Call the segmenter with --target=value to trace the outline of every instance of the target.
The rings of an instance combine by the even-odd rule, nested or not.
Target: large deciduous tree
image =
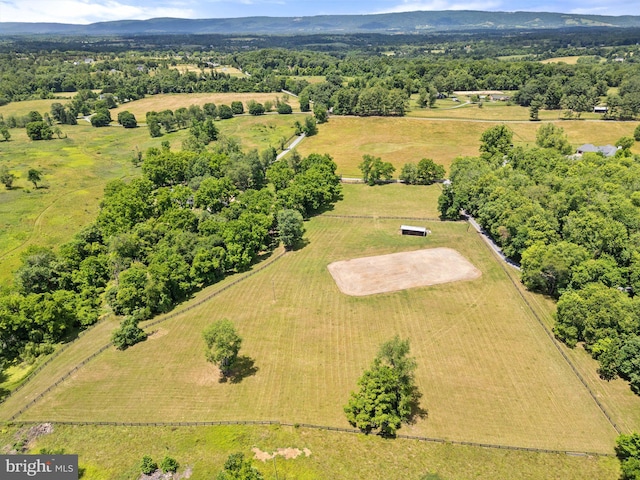
[[[363,157],[363,161],[360,163],[359,168],[363,175],[363,181],[371,186],[381,182],[382,179],[387,181],[391,179],[396,168],[389,162],[382,161],[380,157],[374,157],[371,155],[365,154]]]
[[[366,370],[358,382],[361,389],[357,392],[352,392],[350,400],[344,408],[349,423],[366,433],[370,433],[377,430],[382,436],[394,436],[402,423],[408,421],[418,408],[418,401],[421,396],[414,382],[414,373],[416,366],[415,358],[409,357],[410,348],[408,340],[401,340],[397,335],[395,338],[383,344],[370,369]]]
[[[204,330],[203,335],[206,345],[206,359],[219,367],[223,377],[227,377],[230,373],[237,358],[241,346],[242,340],[238,334],[232,322],[226,319],[222,319],[212,324]]]
[[[290,209],[278,211],[277,218],[279,237],[287,251],[292,248],[301,240],[305,230],[301,213],[296,210]]]

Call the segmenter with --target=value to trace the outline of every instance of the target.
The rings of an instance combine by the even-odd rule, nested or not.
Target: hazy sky
[[[221,18],[255,16],[308,16],[330,14],[366,14],[428,10],[543,11],[607,15],[640,15],[640,0],[429,0],[148,0],[0,0],[0,22],[52,22],[85,24],[95,22],[128,19],[145,19],[159,17],[198,18]]]

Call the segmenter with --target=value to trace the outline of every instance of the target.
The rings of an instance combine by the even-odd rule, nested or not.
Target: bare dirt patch
[[[328,265],[328,269],[341,292],[353,296],[362,296],[458,281],[475,279],[481,276],[481,272],[463,256],[455,250],[448,248],[434,248],[370,257],[365,257],[335,262]]]
[[[47,435],[53,432],[54,428],[51,423],[44,423],[27,428],[28,427],[22,428],[16,432],[14,437],[15,443],[14,445],[4,445],[0,451],[4,454],[12,454],[23,453],[29,450],[37,439],[43,435]]]
[[[274,453],[265,452],[256,447],[252,448],[252,450],[255,454],[254,458],[264,462],[273,458],[276,456],[281,456],[287,459],[297,458],[299,456],[304,454],[305,457],[309,457],[311,455],[311,451],[307,448],[301,450],[297,448],[278,448]]]
[[[162,337],[168,334],[168,330],[167,330],[163,328],[158,328],[158,329],[152,332],[148,335],[148,340],[154,340]]]

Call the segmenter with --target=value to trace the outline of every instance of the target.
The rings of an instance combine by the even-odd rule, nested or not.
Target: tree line
[[[619,376],[629,381],[633,391],[640,394],[640,230],[640,193],[637,181],[640,176],[640,158],[629,151],[634,138],[624,137],[616,143],[621,146],[613,157],[588,152],[579,157],[566,155],[570,148],[561,128],[550,124],[538,130],[536,148],[512,147],[512,132],[503,124],[483,132],[480,157],[456,158],[450,172],[451,185],[445,186],[438,203],[442,218],[459,218],[462,209],[475,217],[508,257],[521,263],[521,278],[526,288],[558,299],[554,334],[571,348],[580,343],[599,363],[599,375],[606,380]]]
[[[23,252],[21,265],[16,272],[13,288],[0,297],[0,357],[3,361],[28,360],[53,350],[55,344],[73,332],[95,323],[103,312],[112,311],[124,320],[113,338],[121,349],[143,338],[137,325],[139,321],[169,310],[204,286],[214,283],[231,273],[243,271],[256,261],[259,253],[270,250],[281,240],[289,247],[295,245],[303,233],[302,221],[338,199],[340,192],[339,178],[335,174],[336,165],[329,155],[312,154],[303,158],[293,152],[286,161],[275,161],[275,149],[245,152],[233,141],[219,139],[211,149],[171,151],[167,142],[160,148],[150,148],[143,157],[141,176],[129,182],[115,180],[107,184],[97,220],[57,250],[34,246]]]

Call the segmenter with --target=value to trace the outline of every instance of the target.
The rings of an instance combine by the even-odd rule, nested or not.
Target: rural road
[[[304,139],[306,135],[303,133],[295,139],[289,146],[280,153],[277,155],[276,160],[280,160],[283,157],[293,149]]]
[[[506,263],[516,269],[520,271],[520,265],[512,260],[505,256],[500,247],[494,243],[494,242],[483,228],[476,221],[473,217],[463,210],[462,215],[467,218],[468,222],[472,225],[494,252]]]

